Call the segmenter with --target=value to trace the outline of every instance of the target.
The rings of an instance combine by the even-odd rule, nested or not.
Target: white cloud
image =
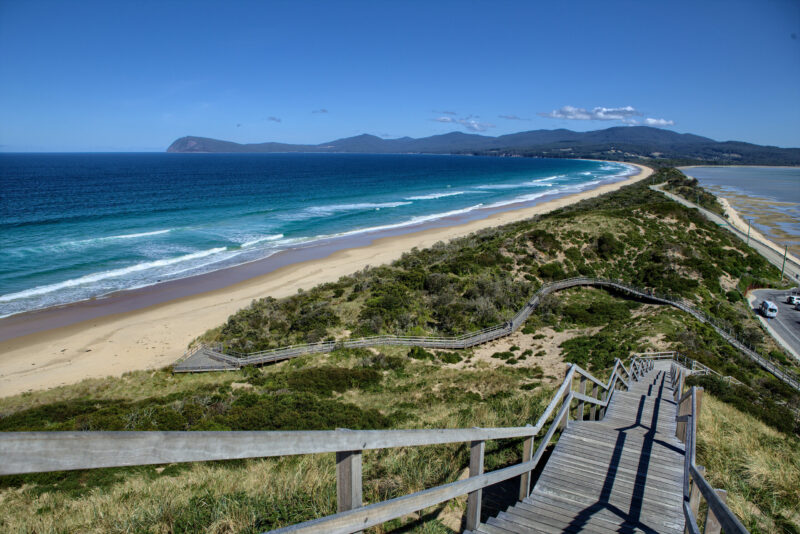
[[[650,126],[672,126],[676,123],[672,120],[669,120],[661,118],[655,119],[657,118],[646,118],[644,123]]]
[[[630,121],[633,117],[642,115],[643,114],[631,106],[627,106],[615,108],[600,107],[596,107],[591,110],[570,106],[563,106],[562,108],[546,113],[539,113],[540,116],[557,119],[580,120],[611,120]]]
[[[437,122],[458,124],[460,125],[469,131],[476,132],[483,132],[490,128],[495,128],[494,124],[479,121],[477,116],[470,115],[463,118],[457,118],[446,116],[437,117],[432,120]]]

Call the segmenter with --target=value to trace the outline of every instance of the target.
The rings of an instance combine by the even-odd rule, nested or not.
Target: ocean
[[[616,163],[575,160],[416,155],[299,154],[0,154],[0,317],[70,303],[212,271],[268,257],[282,250],[306,246],[322,239],[395,229],[412,231],[445,218],[474,218],[518,204],[531,205],[551,197],[581,191],[637,173],[634,167]]]
[[[684,170],[685,174],[696,177],[701,185],[719,196],[725,197],[743,218],[752,220],[753,226],[771,240],[782,245],[788,245],[789,251],[800,257],[800,167],[692,167]]]

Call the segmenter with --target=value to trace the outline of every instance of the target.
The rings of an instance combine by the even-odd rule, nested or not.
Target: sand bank
[[[370,265],[374,266],[393,261],[414,247],[423,248],[486,228],[518,221],[615,190],[648,177],[653,171],[638,164],[640,173],[622,181],[603,185],[591,190],[551,200],[534,206],[495,213],[479,220],[375,239],[364,246],[335,251],[323,257],[282,266],[271,272],[209,291],[200,292],[131,311],[110,314],[63,326],[27,334],[0,342],[0,397],[32,390],[46,389],[90,378],[117,376],[129,371],[160,368],[172,363],[182,355],[191,341],[206,330],[221,324],[233,313],[257,298],[268,296],[280,298],[321,283],[330,282]],[[49,313],[68,314],[87,309],[85,305],[75,308],[68,306]],[[159,286],[152,286],[149,292],[159,292]]]
[[[746,233],[748,232],[748,224],[733,207],[731,201],[725,197],[719,196],[719,192],[715,192],[720,203],[723,207],[726,215],[728,219],[733,226]],[[750,227],[750,235],[778,253],[779,254],[784,254],[784,246],[779,245],[762,233],[757,230],[754,225]],[[757,222],[766,225],[771,225],[773,216],[765,213],[763,216],[756,215]],[[787,256],[797,263],[800,263],[798,256],[792,253],[794,247],[790,246]],[[760,212],[755,205],[757,202],[752,199],[748,199],[750,207],[757,213]],[[797,239],[797,236],[782,235],[785,240]],[[762,201],[767,205],[770,201]]]

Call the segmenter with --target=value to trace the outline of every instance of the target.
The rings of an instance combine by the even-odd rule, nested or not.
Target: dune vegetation
[[[752,534],[765,533],[784,533],[791,534],[800,532],[800,441],[796,436],[779,432],[713,395],[705,393],[698,427],[697,464],[705,466],[707,479],[715,487],[724,488],[727,492],[727,503]]]
[[[326,355],[308,355],[275,365],[224,373],[173,375],[169,369],[134,373],[0,399],[0,431],[39,430],[246,430],[427,428],[523,425],[536,422],[570,362],[575,362],[604,377],[615,358],[627,359],[636,350],[678,350],[742,382],[748,396],[706,388],[723,399],[744,398],[737,406],[761,421],[764,430],[786,445],[798,431],[799,395],[730,347],[714,330],[676,309],[635,301],[599,289],[577,288],[549,296],[523,328],[508,338],[464,351],[439,351],[397,347],[337,351]],[[367,269],[280,300],[264,297],[231,316],[227,322],[197,338],[246,352],[289,344],[376,334],[457,335],[505,321],[545,282],[575,275],[612,278],[684,297],[794,373],[798,370],[762,330],[741,296],[748,288],[778,284],[778,271],[739,241],[698,215],[639,184],[537,218],[487,230],[424,250],[412,250],[392,264]],[[332,513],[336,506],[333,456],[316,456],[128,468],[0,477],[0,530],[14,532],[258,532]],[[364,459],[364,499],[371,503],[454,480],[465,473],[469,452],[464,444],[366,452]],[[464,502],[459,499],[415,517],[387,523],[377,531],[448,532],[459,528]],[[521,441],[488,442],[487,470],[520,461]],[[755,501],[767,524],[777,524],[786,506],[768,507]],[[655,180],[677,179],[676,170],[660,170]]]

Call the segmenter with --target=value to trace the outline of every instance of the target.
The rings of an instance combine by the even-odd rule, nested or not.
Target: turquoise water
[[[412,229],[447,217],[476,215],[483,209],[501,209],[516,203],[533,204],[545,197],[581,191],[637,172],[632,167],[615,163],[570,160],[414,155],[291,154],[1,154],[0,161],[0,316],[58,305],[207,272],[259,259],[332,236],[345,236],[390,229]]]

